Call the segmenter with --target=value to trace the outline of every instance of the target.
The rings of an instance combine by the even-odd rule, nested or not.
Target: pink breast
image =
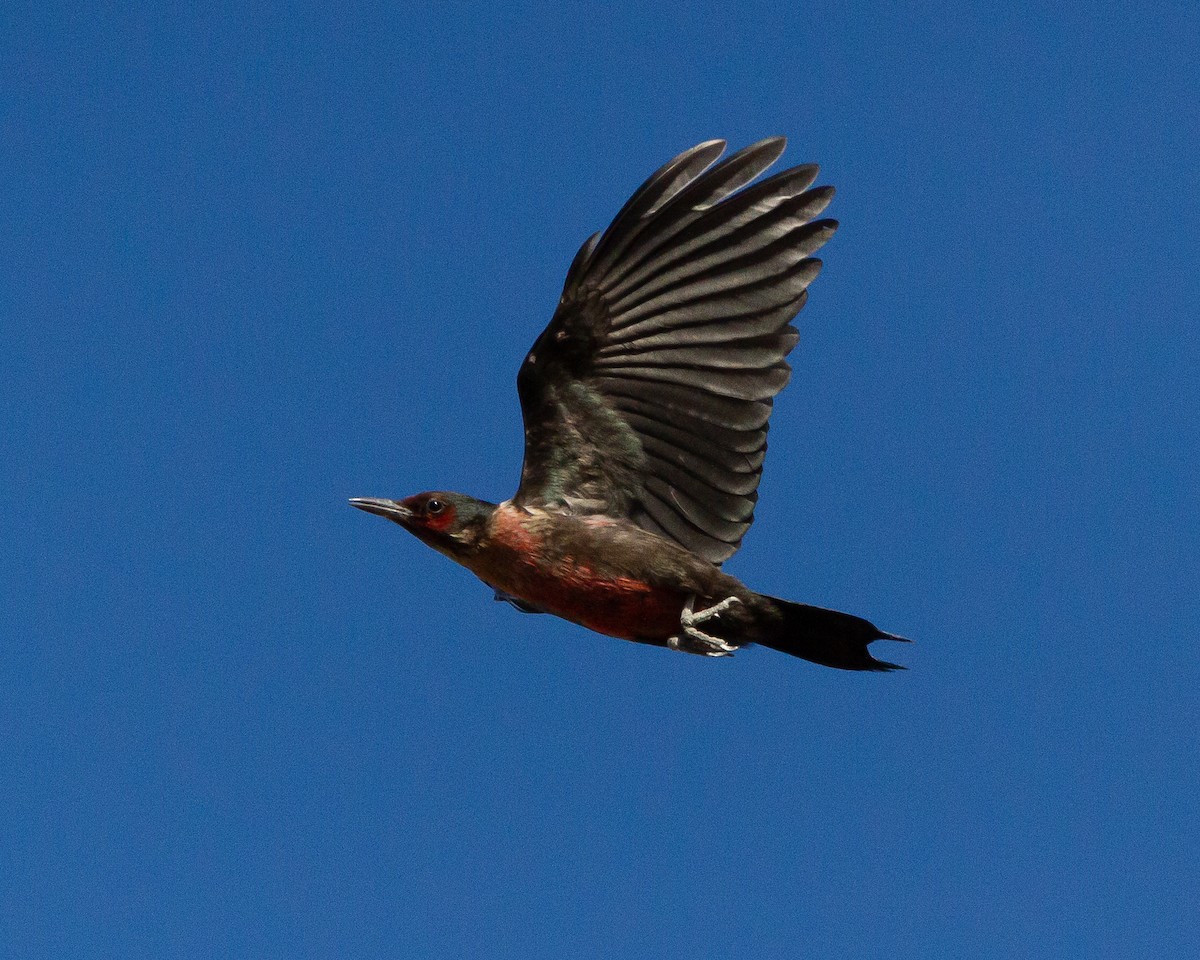
[[[592,557],[558,556],[549,562],[543,558],[542,539],[532,527],[527,516],[502,505],[493,517],[493,549],[483,563],[476,562],[474,570],[488,583],[560,617],[605,634],[624,639],[663,640],[680,632],[680,616],[685,598],[679,591],[661,588],[634,578],[597,574]],[[597,534],[614,524],[598,524]]]

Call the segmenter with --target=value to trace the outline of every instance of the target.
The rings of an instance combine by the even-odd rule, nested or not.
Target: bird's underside
[[[573,259],[556,312],[520,366],[518,385],[525,428],[525,455],[519,489],[512,500],[498,507],[457,494],[430,493],[400,501],[358,500],[355,505],[394,520],[440,551],[476,572],[503,599],[528,612],[551,612],[606,634],[718,657],[754,641],[821,663],[849,669],[891,669],[866,651],[874,639],[900,639],[857,617],[759,595],[718,569],[738,548],[753,519],[773,400],[791,377],[787,357],[799,338],[792,324],[821,265],[812,255],[834,234],[836,221],[819,218],[834,194],[831,187],[812,188],[817,166],[797,166],[754,183],[785,149],[783,137],[756,143],[718,162],[724,141],[703,142],[664,165],[635,192],[606,230],[589,238]]]
[[[487,549],[464,553],[456,559],[497,591],[498,598],[517,602],[525,612],[547,612],[611,636],[708,656],[723,656],[756,642],[832,666],[863,670],[894,670],[895,665],[873,659],[865,648],[876,639],[900,639],[857,617],[758,594],[713,564],[674,543],[627,522],[601,517],[578,517],[519,508],[510,502],[495,507],[486,521]]]

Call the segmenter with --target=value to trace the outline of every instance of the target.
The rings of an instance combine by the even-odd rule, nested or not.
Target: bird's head
[[[436,491],[418,494],[398,501],[372,498],[355,498],[348,501],[356,508],[384,517],[398,524],[430,546],[453,559],[459,559],[477,546],[484,532],[486,523],[497,505],[456,493]]]

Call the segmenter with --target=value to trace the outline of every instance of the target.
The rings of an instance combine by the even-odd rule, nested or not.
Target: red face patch
[[[443,532],[454,524],[455,516],[455,508],[451,505],[447,503],[439,513],[433,514],[427,512],[423,519],[426,527],[437,532]]]
[[[401,504],[412,512],[412,519],[408,522],[411,527],[424,529],[437,533],[445,532],[454,525],[456,518],[456,508],[446,496],[431,493],[429,494],[419,494],[405,499]]]

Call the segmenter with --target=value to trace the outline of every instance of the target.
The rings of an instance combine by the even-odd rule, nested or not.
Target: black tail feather
[[[779,651],[823,665],[846,670],[885,671],[907,669],[900,665],[876,659],[869,652],[868,645],[879,639],[910,642],[905,638],[882,631],[865,619],[833,610],[763,596],[771,608],[770,614],[759,621],[755,642]]]

